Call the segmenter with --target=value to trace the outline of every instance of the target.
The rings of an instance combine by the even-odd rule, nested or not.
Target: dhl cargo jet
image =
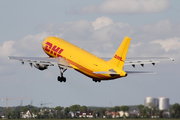
[[[66,82],[66,78],[63,75],[64,72],[69,68],[69,69],[73,69],[91,78],[92,78],[92,80],[96,82],[100,82],[103,80],[112,80],[117,78],[126,77],[128,74],[133,73],[145,73],[147,72],[133,71],[124,71],[123,68],[124,65],[132,65],[134,68],[136,64],[141,64],[139,65],[144,66],[144,64],[148,64],[150,63],[154,65],[161,60],[169,59],[174,60],[173,58],[164,57],[154,58],[141,58],[141,60],[132,59],[126,60],[126,57],[128,50],[130,44],[131,38],[127,37],[125,37],[121,44],[112,58],[108,61],[106,61],[70,43],[60,38],[51,36],[44,39],[42,43],[42,47],[44,51],[49,57],[23,57],[7,56],[8,59],[12,59],[21,61],[23,65],[25,61],[26,62],[29,62],[32,68],[32,66],[40,70],[44,70],[48,68],[48,66],[52,66],[57,65],[60,69],[60,75],[62,76],[58,76],[58,81],[62,82]]]

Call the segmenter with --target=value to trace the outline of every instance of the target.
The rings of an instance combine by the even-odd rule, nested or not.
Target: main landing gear
[[[62,76],[64,75],[63,74],[67,69],[68,68],[65,69],[59,66],[60,70],[61,76],[59,76],[58,75],[57,80],[61,82],[66,82],[66,78]]]
[[[101,80],[97,80],[93,79],[94,82],[101,82]]]

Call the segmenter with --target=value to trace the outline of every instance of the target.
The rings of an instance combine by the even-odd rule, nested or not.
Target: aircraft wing
[[[126,60],[124,64],[125,65],[133,65],[131,66],[135,67],[135,65],[140,64],[143,68],[144,66],[144,64],[151,64],[155,65],[155,64],[160,62],[161,61],[170,60],[174,61],[174,58],[164,57],[140,57],[136,58],[126,58]]]
[[[19,57],[11,56],[7,56],[8,60],[9,59],[17,60],[23,63],[21,64],[24,64],[24,62],[28,62],[31,66],[33,65],[37,65],[52,66],[57,65],[61,67],[68,68],[70,68],[71,70],[72,67],[64,58],[60,57]]]

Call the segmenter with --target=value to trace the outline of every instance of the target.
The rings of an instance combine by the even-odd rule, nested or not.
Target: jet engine
[[[34,67],[40,70],[44,70],[48,68],[48,65],[40,64],[34,64]]]

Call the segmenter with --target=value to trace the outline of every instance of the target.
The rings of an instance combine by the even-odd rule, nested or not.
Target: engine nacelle
[[[48,66],[43,64],[34,64],[34,67],[40,70],[44,70],[48,68]]]

